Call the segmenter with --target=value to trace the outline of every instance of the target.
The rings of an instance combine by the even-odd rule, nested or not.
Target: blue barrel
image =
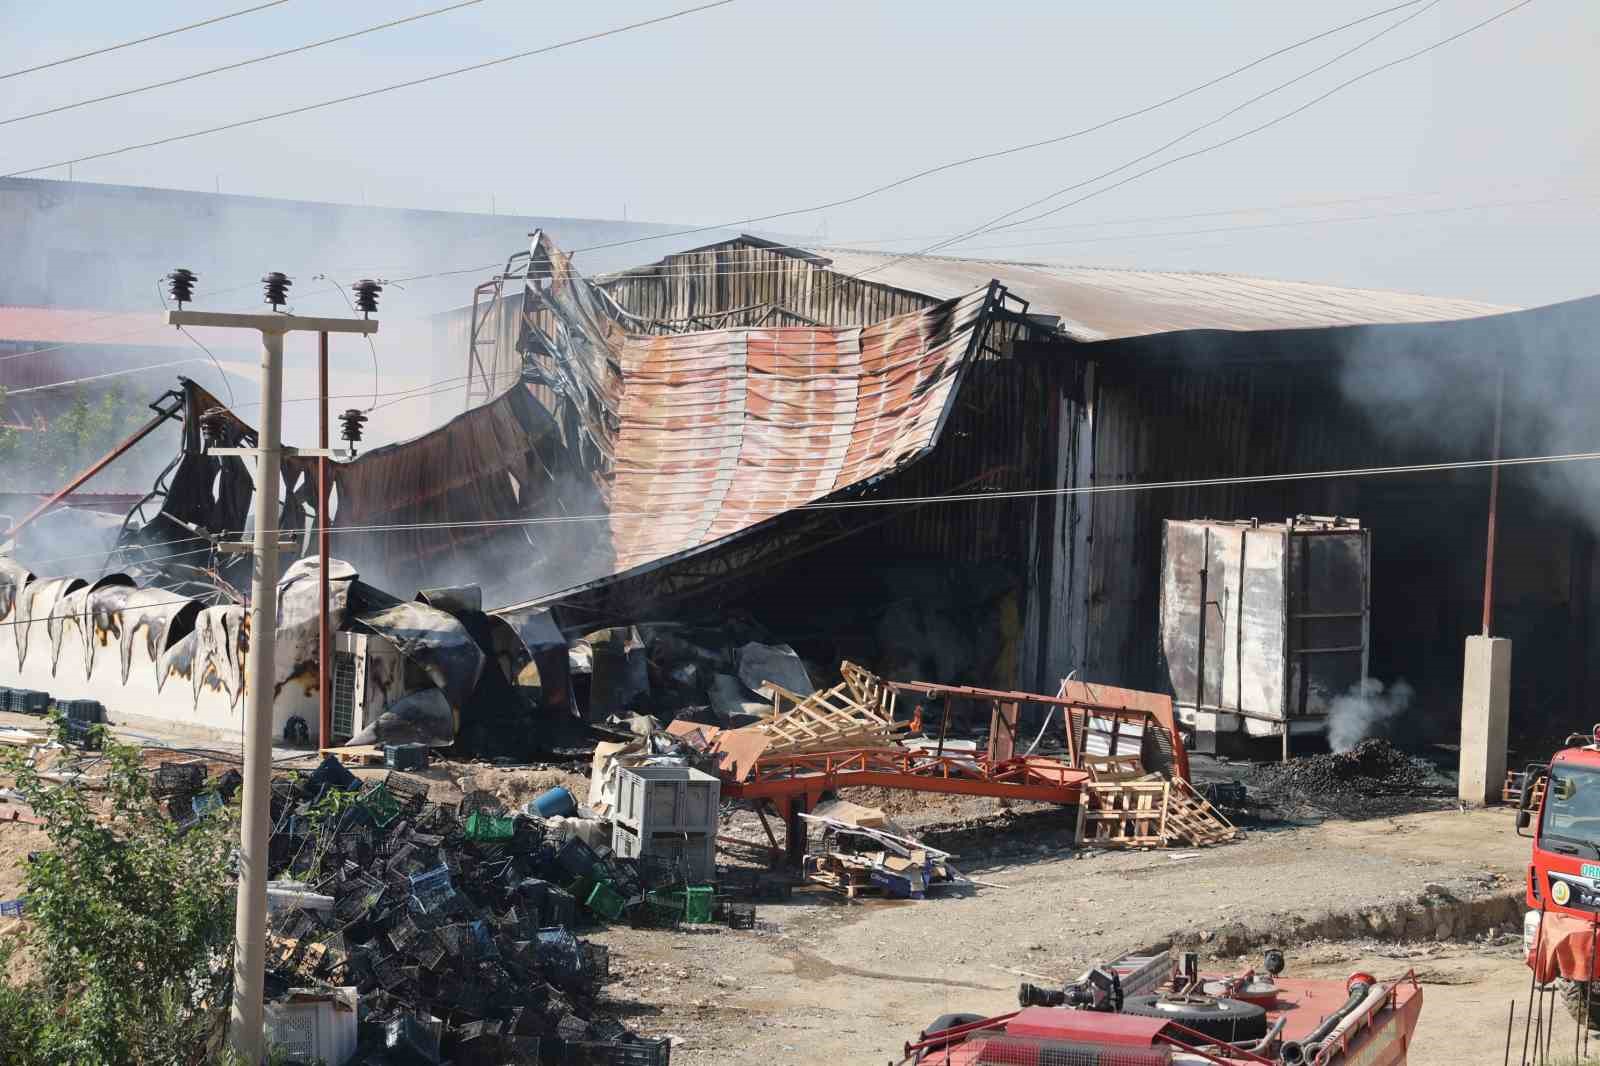
[[[570,790],[564,787],[554,787],[536,797],[530,805],[533,813],[542,818],[573,816],[577,809],[577,802]]]

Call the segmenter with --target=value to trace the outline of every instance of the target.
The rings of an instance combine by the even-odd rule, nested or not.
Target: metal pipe
[[[1496,465],[1490,468],[1490,489],[1488,511],[1482,621],[1482,636],[1491,637],[1493,611],[1493,593],[1500,467]],[[1492,459],[1499,460],[1501,455],[1504,389],[1504,369],[1503,364],[1498,373],[1496,407],[1493,437]]]
[[[53,494],[9,529],[6,534],[13,537],[56,504],[71,494],[106,467],[124,454],[172,416],[172,411],[160,411],[156,416],[116,446],[104,456],[72,479],[68,484]]]
[[[331,659],[333,648],[329,610],[330,589],[329,572],[330,540],[328,506],[329,495],[328,474],[328,456],[318,456],[318,503],[317,507],[319,578],[319,747],[329,747],[333,745],[332,722]],[[318,331],[319,411],[319,449],[329,449],[328,368],[328,332]]]
[[[1207,605],[1209,549],[1209,529],[1205,529],[1203,535],[1202,559],[1199,574],[1199,617],[1198,621],[1195,707],[1196,711],[1196,728],[1198,732],[1200,708],[1204,705],[1205,691],[1206,617]]]
[[[270,796],[277,604],[279,491],[281,476],[281,407],[283,334],[262,331],[261,391],[262,401],[256,467],[253,578],[249,615],[251,637],[247,653],[245,745],[242,757],[244,779],[233,988],[229,1041],[245,1062],[256,1063],[262,1058]]]

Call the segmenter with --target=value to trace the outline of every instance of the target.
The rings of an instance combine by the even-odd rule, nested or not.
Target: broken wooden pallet
[[[1124,755],[1116,756],[1102,755],[1100,756],[1085,756],[1082,760],[1083,769],[1089,773],[1093,781],[1120,781],[1131,780],[1147,775],[1140,755]]]
[[[774,693],[775,708],[792,701],[792,706],[749,728],[762,733],[770,739],[763,755],[800,754],[892,745],[892,732],[905,726],[893,722],[893,699],[875,693],[867,679],[877,680],[863,670],[855,666],[844,682],[795,701],[793,693]],[[873,701],[865,704],[857,700],[858,693]]]
[[[1174,777],[1168,799],[1168,807],[1164,831],[1169,843],[1176,843],[1203,846],[1227,842],[1237,838],[1240,832],[1186,781]]]
[[[376,745],[353,745],[344,747],[319,748],[319,754],[323,756],[332,755],[339,759],[342,763],[359,766],[380,766],[384,764],[384,748]]]
[[[1134,779],[1092,780],[1084,784],[1080,806],[1078,839],[1084,845],[1104,847],[1154,847],[1172,845],[1207,846],[1237,839],[1238,830],[1182,778],[1165,779],[1154,773]]]

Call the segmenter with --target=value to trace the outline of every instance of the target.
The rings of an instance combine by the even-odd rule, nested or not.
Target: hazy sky
[[[963,4],[906,0],[743,0],[702,14],[366,101],[73,167],[75,179],[382,205],[715,224],[838,198],[947,160],[1065,133],[1165,97],[1318,31],[1389,5],[1385,0]],[[1459,42],[1370,78],[1257,136],[1143,178],[1032,226],[974,238],[950,254],[1245,273],[1534,304],[1600,291],[1600,140],[1593,117],[1600,97],[1600,6],[1588,0],[1540,0]],[[0,173],[291,107],[500,56],[690,6],[692,0],[556,4],[487,0],[455,13],[176,87],[0,128]],[[1125,162],[1338,53],[1416,8],[1408,8],[1290,53],[1179,103],[1073,141],[953,170],[851,206],[763,227],[838,242],[927,235],[885,247],[908,251]],[[0,83],[0,118],[171,77],[440,6],[448,0],[404,0],[362,5],[293,0],[269,11]],[[101,0],[51,5],[0,0],[0,73],[250,5],[248,0],[139,5]],[[1287,111],[1357,73],[1434,41],[1508,6],[1513,0],[1442,0],[1415,19],[1328,69],[1186,141],[1167,156],[1219,140]],[[1278,223],[1378,213],[1383,219],[1287,226]],[[1555,199],[1553,203],[1445,211],[1466,205]],[[1305,207],[1306,202],[1378,197],[1367,203]],[[1241,210],[1216,217],[1104,223]]]

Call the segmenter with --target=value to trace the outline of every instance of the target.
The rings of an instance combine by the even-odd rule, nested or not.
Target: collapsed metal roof
[[[899,254],[843,247],[786,245],[745,234],[738,238],[679,253],[627,273],[643,276],[687,257],[701,269],[719,269],[705,258],[715,253],[766,252],[803,262],[819,274],[844,278],[847,286],[885,287],[936,299],[952,299],[1001,277],[1011,292],[1028,302],[1030,315],[1058,317],[1061,331],[1075,340],[1092,341],[1197,329],[1254,330],[1447,321],[1504,313],[1516,309],[1474,301],[1229,274],[1125,269],[1024,261]],[[811,311],[809,295],[801,291],[793,309]],[[741,260],[735,270],[753,269]]]

